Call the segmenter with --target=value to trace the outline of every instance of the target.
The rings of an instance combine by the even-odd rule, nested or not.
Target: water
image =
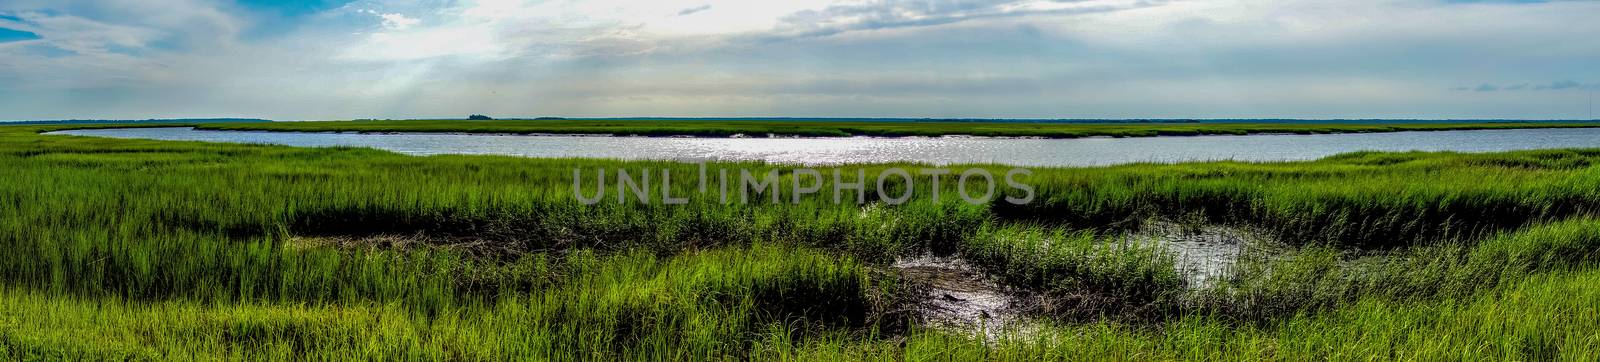
[[[271,144],[308,147],[351,146],[374,148],[415,155],[456,154],[489,154],[534,157],[575,157],[678,160],[759,160],[777,163],[817,165],[869,162],[919,162],[932,164],[995,163],[1023,166],[1089,166],[1144,162],[1174,162],[1219,160],[1264,161],[1306,160],[1355,151],[1407,151],[1411,150],[1477,152],[1558,148],[1600,148],[1600,129],[1534,129],[1410,132],[1352,134],[1161,137],[1131,138],[1023,139],[959,137],[919,138],[708,138],[422,134],[295,133],[240,131],[207,131],[183,127],[76,130],[50,132],[56,134],[125,138]]]

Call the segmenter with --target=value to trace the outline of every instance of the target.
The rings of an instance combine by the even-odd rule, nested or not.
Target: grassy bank
[[[1600,127],[1596,122],[1549,123],[1545,122],[1453,122],[1429,123],[1329,123],[1307,124],[1275,123],[1035,123],[1013,122],[920,122],[811,121],[793,122],[718,120],[506,120],[486,121],[437,120],[390,121],[290,122],[202,124],[199,129],[304,132],[443,132],[533,134],[601,134],[616,135],[724,137],[739,135],[756,137],[781,136],[829,137],[866,136],[892,137],[961,135],[1003,137],[1032,137],[1053,138],[1223,135],[1348,133],[1543,128],[1585,128]]]
[[[933,201],[928,176],[917,176],[915,199],[897,206],[882,202],[869,182],[865,204],[834,203],[828,193],[806,196],[798,203],[725,203],[704,196],[679,205],[605,201],[587,206],[574,201],[572,169],[672,170],[673,175],[697,174],[695,164],[474,156],[411,157],[368,149],[319,149],[38,135],[49,127],[0,127],[0,261],[0,355],[11,358],[171,359],[175,358],[592,359],[1080,359],[1086,356],[1127,359],[1489,358],[1502,359],[1580,359],[1600,352],[1600,314],[1588,307],[1600,301],[1600,169],[1600,150],[1553,150],[1479,154],[1433,153],[1352,153],[1309,162],[1267,163],[1221,162],[1032,170],[1037,199],[1029,204],[961,202],[948,175],[939,185],[945,198]],[[962,329],[930,328],[919,313],[923,288],[891,267],[897,259],[924,255],[958,258],[972,264],[1026,304],[1030,327],[992,337]],[[1270,253],[1244,258],[1225,281],[1203,288],[1188,284],[1162,245],[1127,243],[1120,235],[1152,219],[1251,229],[1271,238]],[[787,170],[759,163],[713,163],[714,169]],[[849,165],[872,176],[899,165]],[[694,183],[674,181],[674,195],[695,194]],[[784,171],[783,190],[799,181]]]

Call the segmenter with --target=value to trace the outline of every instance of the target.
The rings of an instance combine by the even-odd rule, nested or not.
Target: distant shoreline
[[[167,124],[178,123],[182,124],[193,123],[235,123],[272,122],[272,120],[252,118],[197,118],[193,119],[160,119],[126,120],[81,119],[59,120],[34,120],[0,121],[0,125],[93,125],[116,124]]]

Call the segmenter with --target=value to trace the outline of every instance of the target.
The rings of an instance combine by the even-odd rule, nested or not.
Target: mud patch
[[[920,315],[927,324],[934,327],[981,333],[992,336],[1015,327],[1022,321],[1022,309],[1005,289],[986,275],[968,263],[958,258],[925,256],[898,260],[893,266],[900,274],[902,279],[918,287],[924,292],[923,302],[918,306]]]
[[[432,241],[421,236],[409,235],[389,235],[348,236],[292,236],[287,239],[285,245],[297,249],[309,249],[327,247],[346,249],[375,249],[404,250],[432,244]]]
[[[420,249],[450,250],[478,258],[492,258],[513,259],[517,256],[524,255],[526,251],[514,248],[515,244],[488,240],[438,237],[418,233],[414,234],[341,235],[312,236],[300,235],[289,236],[285,241],[285,246],[292,249],[302,249],[330,248],[350,250],[375,250],[404,251]]]

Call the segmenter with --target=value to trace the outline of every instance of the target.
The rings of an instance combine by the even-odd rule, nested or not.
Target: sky
[[[301,120],[463,117],[471,113],[505,117],[921,117],[944,118],[1266,118],[1589,119],[1600,79],[1600,1],[1460,0],[655,0],[648,1],[392,0],[0,0],[0,119],[116,119],[238,117]]]

